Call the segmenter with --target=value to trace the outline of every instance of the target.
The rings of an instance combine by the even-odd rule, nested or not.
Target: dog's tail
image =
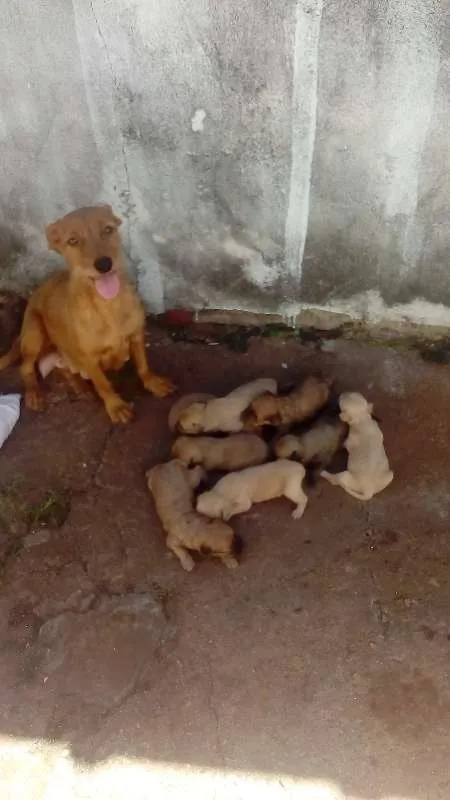
[[[10,349],[5,355],[0,358],[0,371],[10,366],[19,360],[21,353],[20,344],[20,340],[21,339],[17,338]]]

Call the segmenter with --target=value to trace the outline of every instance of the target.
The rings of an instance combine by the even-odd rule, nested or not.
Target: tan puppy
[[[210,555],[220,558],[227,567],[233,568],[238,565],[236,556],[242,551],[242,540],[235,534],[230,526],[220,521],[209,519],[194,511],[194,490],[205,475],[200,466],[190,470],[180,460],[173,460],[167,463],[158,465],[146,471],[148,487],[153,496],[157,513],[167,534],[167,546],[177,557],[185,570],[190,571],[196,566],[188,550],[197,551],[203,555]]]
[[[256,428],[267,425],[285,428],[295,422],[300,422],[311,418],[326,405],[330,395],[330,381],[310,376],[290,393],[284,396],[274,396],[267,394],[263,394],[252,401],[250,407],[243,417],[245,426],[249,428]]]
[[[254,399],[264,393],[272,393],[268,396],[276,395],[277,385],[274,379],[259,379],[239,387],[224,397],[216,398],[206,402],[196,402],[183,409],[178,416],[178,428],[183,433],[194,435],[206,432],[220,432],[231,433],[240,432],[243,428],[243,422],[242,417],[243,413]]]
[[[182,436],[177,439],[172,448],[172,457],[181,459],[186,465],[191,466],[198,464],[202,465],[206,470],[221,470],[230,471],[237,470],[254,465],[260,464],[267,460],[269,453],[269,447],[264,441],[254,434],[239,433],[223,438]]]
[[[361,394],[352,392],[341,394],[339,400],[342,420],[349,425],[349,435],[345,442],[345,447],[348,452],[348,463],[346,471],[334,475],[326,471],[320,473],[333,485],[339,485],[355,498],[362,500],[368,500],[388,486],[393,479],[393,473],[390,468],[383,444],[383,435],[378,425],[371,415],[373,407]]]
[[[348,425],[338,416],[333,417],[326,413],[318,418],[309,428],[298,435],[288,434],[281,437],[275,444],[274,450],[277,458],[291,458],[295,456],[307,467],[323,469],[330,465],[336,453],[342,448],[349,430]]]
[[[302,484],[305,474],[305,468],[299,463],[283,459],[274,462],[246,469],[239,472],[231,473],[221,478],[211,491],[205,492],[197,498],[197,510],[201,513],[211,517],[228,520],[234,515],[248,511],[253,503],[262,502],[283,496],[291,500],[297,505],[292,514],[293,518],[298,519],[303,515],[307,502],[307,497],[303,491]]]
[[[29,409],[40,410],[43,406],[43,395],[37,378],[37,366],[40,362],[43,372],[52,370],[52,360],[44,360],[49,354],[56,355],[53,366],[60,366],[73,389],[79,392],[86,391],[86,386],[79,375],[85,375],[91,380],[113,422],[128,422],[132,416],[132,407],[118,396],[106,375],[107,371],[120,369],[129,358],[133,361],[144,387],[156,396],[163,397],[175,390],[171,381],[152,372],[148,366],[144,340],[145,313],[141,303],[133,288],[126,280],[123,268],[123,249],[118,229],[121,223],[108,205],[78,209],[47,227],[46,232],[49,247],[62,255],[69,269],[54,274],[31,295],[26,309],[20,337],[20,348],[17,341],[12,349],[13,356],[22,356],[21,374],[25,387],[25,402]],[[9,360],[6,355],[0,367]]]

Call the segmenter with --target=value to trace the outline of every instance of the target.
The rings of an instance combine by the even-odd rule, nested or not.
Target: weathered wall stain
[[[0,202],[4,224],[20,245],[1,258],[0,286],[29,290],[58,262],[46,251],[44,225],[77,205],[109,201],[121,216],[130,271],[149,309],[157,312],[171,304],[273,311],[290,316],[307,305],[378,315],[409,316],[419,321],[426,315],[450,321],[450,281],[448,267],[450,198],[449,75],[450,29],[441,2],[411,0],[330,0],[290,0],[283,3],[231,0],[168,0],[162,3],[84,0],[38,4],[32,14],[23,0],[7,0],[1,32]]]

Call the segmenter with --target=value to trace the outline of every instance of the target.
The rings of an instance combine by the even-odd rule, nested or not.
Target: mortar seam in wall
[[[125,211],[127,219],[128,259],[133,268],[136,285],[139,283],[139,268],[138,263],[132,258],[132,234],[131,211],[131,205],[130,201],[131,195],[131,186],[128,162],[128,157],[125,140],[121,128],[120,130],[120,146],[122,154],[123,166],[125,176],[126,190],[127,197],[125,203],[126,209]],[[108,47],[106,39],[104,35],[97,15],[94,6],[93,0],[89,0],[89,5],[94,19],[98,34],[102,42],[106,57],[110,73],[114,91],[116,96],[119,89]]]
[[[297,0],[295,7],[295,32],[293,62],[292,115],[292,157],[288,205],[285,226],[285,262],[290,275],[297,278],[301,287],[303,259],[308,228],[310,205],[311,178],[316,136],[317,116],[318,57],[323,0],[314,0],[314,5],[304,9],[303,0]]]

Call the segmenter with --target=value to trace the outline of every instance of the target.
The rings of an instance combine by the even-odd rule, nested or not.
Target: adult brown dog
[[[69,270],[56,272],[31,295],[27,306],[19,341],[0,362],[0,368],[10,363],[12,356],[22,356],[21,374],[25,387],[25,401],[28,408],[39,411],[43,408],[44,399],[37,375],[37,363],[51,352],[65,363],[63,372],[74,389],[79,392],[86,391],[86,385],[80,375],[91,380],[113,423],[128,423],[132,417],[132,407],[115,392],[106,374],[107,370],[119,370],[130,357],[146,390],[159,397],[169,395],[175,388],[171,381],[152,372],[148,367],[144,339],[144,309],[136,293],[124,276],[122,243],[118,230],[121,223],[108,205],[80,208],[46,227],[47,245],[65,258]]]

